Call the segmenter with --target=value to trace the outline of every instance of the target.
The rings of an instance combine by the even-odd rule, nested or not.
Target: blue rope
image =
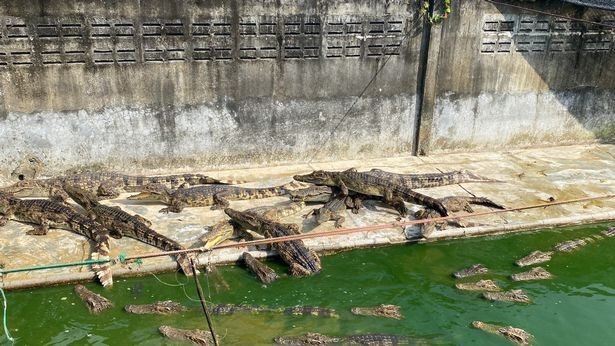
[[[7,338],[10,342],[14,344],[15,340],[15,339],[11,337],[7,324],[7,301],[6,297],[2,288],[0,286],[0,292],[3,298],[3,307],[4,305],[3,314],[3,325],[5,334]]]

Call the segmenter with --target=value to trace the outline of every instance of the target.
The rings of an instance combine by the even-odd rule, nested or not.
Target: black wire
[[[310,164],[320,152],[322,149],[330,140],[339,127],[350,114],[351,111],[357,103],[362,97],[369,87],[375,80],[378,75],[383,69],[393,55],[398,55],[399,52],[402,46],[409,34],[405,34],[402,38],[398,47],[396,47],[395,51],[389,55],[382,65],[363,89],[351,106],[347,110],[335,126],[330,132],[328,137],[326,137],[325,141],[318,146],[316,151],[311,157],[306,164]]]
[[[611,28],[615,28],[615,25],[612,25],[588,20],[561,15],[556,14],[524,7],[516,5],[490,0],[484,0],[484,1],[495,4],[500,5],[506,6],[526,11],[545,15],[560,18],[566,19],[574,21],[582,22],[596,25]]]
[[[212,339],[215,346],[218,346],[218,343],[216,335],[213,329],[213,327],[206,305],[203,292],[200,284],[198,280],[198,274],[197,276],[196,266],[192,258],[190,258],[190,261],[197,291],[203,311],[207,321],[208,327],[212,336]]]

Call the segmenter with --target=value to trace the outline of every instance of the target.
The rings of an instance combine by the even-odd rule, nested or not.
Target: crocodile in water
[[[469,283],[456,283],[455,286],[456,288],[461,290],[476,291],[491,291],[493,292],[502,290],[495,282],[491,280],[478,280],[480,281]]]
[[[8,219],[37,225],[27,234],[34,235],[45,235],[50,227],[55,228],[65,229],[86,237],[94,241],[96,251],[92,253],[92,260],[109,260],[110,236],[120,239],[121,233],[106,228],[97,222],[93,221],[66,205],[48,200],[36,199],[23,200],[4,194],[0,194],[0,226],[4,225]],[[113,282],[109,263],[103,263],[92,266],[103,286],[112,286]]]
[[[306,306],[282,307],[281,308],[262,306],[245,305],[223,304],[219,304],[212,307],[212,313],[216,315],[229,315],[237,313],[281,313],[289,315],[298,315],[337,318],[339,317],[335,310],[327,308]]]
[[[521,273],[517,273],[510,276],[513,281],[519,281],[540,280],[546,280],[552,278],[552,274],[547,271],[541,267],[535,267],[528,271]]]
[[[311,275],[320,272],[321,268],[320,260],[314,252],[307,249],[302,240],[290,240],[292,241],[277,242],[272,245],[279,255],[290,267],[290,274],[296,276],[302,276]],[[291,224],[283,224],[266,218],[255,213],[243,212],[228,208],[223,211],[231,218],[234,223],[243,228],[252,230],[269,238],[279,237],[291,235],[300,233],[297,225]]]
[[[331,344],[340,345],[402,345],[415,344],[415,340],[403,336],[379,334],[362,334],[336,337],[332,337],[317,333],[307,333],[299,337],[283,336],[279,336],[274,339],[276,344],[285,345],[295,345],[299,346],[318,345],[327,345]]]
[[[537,250],[522,258],[516,261],[516,265],[522,267],[547,262],[551,260],[553,252],[551,251],[543,252]]]
[[[115,230],[123,235],[140,241],[166,251],[181,250],[185,249],[181,244],[161,234],[150,228],[151,222],[138,215],[131,215],[124,211],[118,207],[109,207],[98,202],[95,195],[89,191],[74,186],[64,185],[63,187],[65,191],[71,198],[85,209],[91,218],[106,227]],[[189,254],[179,254],[176,258],[179,265],[185,275],[192,276],[192,269]],[[195,255],[192,259],[196,262]]]
[[[76,285],[74,288],[74,292],[85,302],[90,312],[96,314],[101,312],[109,308],[113,307],[113,303],[111,301],[104,297],[89,290],[83,285]]]
[[[395,305],[386,304],[382,304],[374,307],[355,307],[351,308],[351,312],[356,315],[369,316],[373,316],[382,317],[400,320],[404,318],[400,311],[400,307]]]
[[[196,345],[214,345],[212,336],[210,332],[198,329],[188,330],[175,328],[170,326],[163,325],[159,327],[159,332],[164,336],[168,338],[173,340],[184,341],[189,342]]]
[[[522,345],[529,345],[533,341],[534,337],[522,329],[509,326],[502,326],[491,324],[486,323],[479,321],[475,321],[471,323],[473,327],[487,332],[501,335],[512,341],[517,344]]]
[[[456,278],[463,278],[477,275],[482,274],[488,273],[488,268],[481,264],[475,264],[471,266],[471,267],[463,269],[459,271],[454,273],[453,276]]]
[[[166,301],[160,301],[152,304],[138,305],[126,305],[124,309],[127,312],[135,314],[154,314],[165,315],[178,313],[190,310],[179,303],[169,300]]]
[[[519,289],[517,290],[513,290],[501,292],[484,292],[482,296],[486,299],[496,301],[503,301],[524,303],[528,304],[531,303],[530,298],[526,295],[524,291]]]

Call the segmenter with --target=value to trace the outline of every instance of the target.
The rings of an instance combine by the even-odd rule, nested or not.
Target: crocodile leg
[[[108,199],[112,199],[116,198],[120,195],[120,191],[121,192],[117,183],[113,181],[103,181],[98,187],[97,192],[97,196],[99,197],[103,197]]]
[[[133,217],[134,217],[138,220],[144,224],[148,227],[150,227],[152,226],[152,222],[149,220],[137,214],[134,214]]]
[[[388,189],[387,189],[384,194],[384,202],[390,205],[399,212],[402,218],[407,216],[408,212],[408,210],[405,205],[404,201],[401,197],[397,196],[394,196],[392,191]]]
[[[211,208],[212,210],[216,210],[228,208],[230,204],[228,200],[224,198],[223,193],[218,193],[213,195],[214,204],[213,204]]]
[[[163,213],[167,213],[171,212],[175,213],[179,213],[184,209],[185,205],[185,204],[181,202],[176,200],[172,200],[169,205],[168,207],[160,209],[159,213],[160,212]]]
[[[0,227],[5,226],[9,220],[9,218],[5,216],[0,216]]]
[[[43,220],[45,221],[41,221],[41,224],[37,226],[33,227],[33,229],[26,232],[27,235],[37,235],[35,236],[42,235],[46,235],[48,232],[49,228],[49,224],[48,220]]]
[[[345,222],[345,218],[342,216],[338,214],[334,214],[331,219],[334,221],[335,221],[334,226],[336,228],[341,228],[343,225],[344,220]]]

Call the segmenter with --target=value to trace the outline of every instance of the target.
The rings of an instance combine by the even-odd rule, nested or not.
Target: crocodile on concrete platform
[[[58,199],[65,200],[67,197],[63,190],[65,184],[82,188],[96,194],[99,200],[116,198],[121,192],[138,192],[143,190],[147,186],[152,184],[161,185],[171,189],[182,185],[219,184],[225,184],[244,183],[235,181],[223,181],[205,175],[197,174],[189,174],[158,176],[134,176],[110,172],[89,172],[77,174],[43,179],[27,179],[19,181],[7,187],[0,188],[0,192],[12,194],[18,197],[51,197]]]
[[[123,308],[126,312],[136,314],[152,314],[165,315],[178,313],[190,310],[179,303],[169,300],[166,301],[160,301],[152,304],[138,305],[127,305]]]
[[[296,214],[305,207],[305,202],[291,202],[272,206],[264,206],[251,208],[244,211],[245,212],[254,213],[276,222],[282,218]],[[224,220],[211,227],[211,230],[204,235],[201,239],[204,249],[211,249],[215,246],[237,235],[237,233],[244,233],[240,230],[236,230],[233,224],[228,220]]]
[[[94,260],[109,260],[110,237],[121,238],[121,233],[106,228],[97,222],[93,221],[66,205],[48,200],[34,199],[24,200],[0,193],[0,226],[4,225],[9,219],[17,221],[37,225],[26,233],[32,235],[43,235],[47,234],[49,227],[69,230],[94,241],[95,250],[90,257]],[[94,264],[92,267],[103,286],[112,286],[113,282],[110,263]]]
[[[304,306],[285,307],[280,308],[263,306],[227,304],[219,304],[212,307],[212,313],[216,315],[229,315],[237,313],[281,313],[289,315],[297,315],[310,316],[325,317],[338,318],[339,316],[334,309],[318,307]]]
[[[400,311],[400,307],[395,305],[386,304],[382,304],[374,307],[355,307],[351,308],[351,312],[356,315],[369,316],[373,316],[382,317],[400,320],[404,318]]]
[[[63,188],[69,196],[86,210],[91,218],[107,228],[120,232],[122,236],[126,236],[166,251],[181,250],[185,249],[181,244],[161,234],[150,228],[151,222],[138,215],[131,215],[124,211],[118,207],[109,207],[98,202],[95,195],[89,191],[73,186],[65,184]],[[185,275],[192,276],[192,268],[189,254],[181,254],[176,256],[177,262]],[[196,262],[196,256],[192,255],[192,259]]]
[[[526,256],[520,259],[515,262],[516,265],[522,267],[547,262],[551,260],[553,252],[551,251],[544,252],[540,251],[534,251]]]
[[[290,266],[290,274],[294,276],[305,276],[315,274],[321,271],[321,267],[320,260],[317,254],[307,248],[302,240],[289,240],[291,241],[277,242],[272,244],[273,248],[277,251],[282,260]],[[227,208],[224,211],[231,219],[235,223],[240,227],[252,230],[269,238],[281,237],[300,233],[298,225],[280,223],[254,213],[242,212],[233,209]]]
[[[546,280],[552,278],[552,274],[547,271],[541,267],[536,267],[526,272],[518,273],[511,275],[511,279],[514,281],[519,281],[540,280]]]
[[[446,172],[418,174],[404,174],[388,172],[380,169],[373,169],[364,173],[388,180],[392,183],[402,185],[411,189],[436,187],[463,183],[476,182],[503,182],[498,180],[488,178],[478,175],[466,170],[461,170]]]
[[[502,326],[491,324],[486,323],[479,321],[475,321],[471,323],[473,327],[487,332],[501,335],[513,342],[520,345],[527,345],[531,344],[534,338],[533,336],[522,329],[509,326]]]
[[[353,169],[339,172],[325,171],[315,171],[309,174],[303,175],[295,175],[293,179],[303,182],[340,188],[341,192],[341,196],[348,196],[350,191],[369,196],[382,197],[384,202],[392,206],[404,217],[408,214],[408,210],[405,205],[404,201],[421,204],[438,211],[441,215],[446,216],[448,213],[444,205],[437,199],[416,192],[402,185],[390,182],[386,179],[359,172]]]
[[[471,206],[472,204],[499,209],[505,209],[505,207],[484,197],[466,196],[450,196],[439,199],[450,212],[456,212],[465,211],[472,214],[474,211]],[[421,233],[423,237],[427,238],[436,230],[436,226],[442,229],[446,228],[447,224],[452,224],[457,227],[465,227],[466,225],[454,220],[449,220],[447,221],[442,221],[426,222],[421,225]],[[428,219],[440,217],[440,214],[436,211],[432,209],[425,209],[417,211],[414,215],[416,219]]]
[[[459,271],[454,273],[453,276],[456,278],[462,278],[488,273],[488,268],[481,264],[475,264],[471,266],[471,267],[463,269]]]
[[[129,200],[152,201],[157,201],[169,206],[159,211],[166,213],[171,212],[178,213],[182,211],[184,207],[197,207],[212,206],[212,209],[225,208],[229,206],[229,200],[240,200],[259,199],[283,195],[287,193],[288,184],[281,186],[258,188],[248,188],[235,186],[215,185],[205,185],[186,188],[179,188],[175,190],[171,190],[163,185],[151,184],[139,194],[128,197]]]
[[[520,290],[513,290],[502,292],[484,292],[483,297],[488,300],[497,301],[503,301],[516,302],[530,304],[531,302],[530,298],[525,294],[525,292],[519,289]]]
[[[340,345],[369,345],[373,346],[378,345],[399,345],[418,344],[416,341],[404,336],[377,334],[362,334],[336,337],[332,337],[317,333],[307,333],[300,336],[279,336],[274,339],[276,344],[285,345],[307,346],[312,345],[327,345],[331,344]]]
[[[184,341],[189,342],[195,345],[214,345],[212,336],[210,332],[198,329],[190,330],[180,329],[164,325],[159,327],[159,332],[164,336],[170,339],[180,341]],[[218,336],[215,337],[218,339]]]
[[[455,286],[456,288],[461,290],[476,291],[489,291],[494,292],[502,290],[495,282],[491,280],[481,280],[471,283],[456,283]]]

